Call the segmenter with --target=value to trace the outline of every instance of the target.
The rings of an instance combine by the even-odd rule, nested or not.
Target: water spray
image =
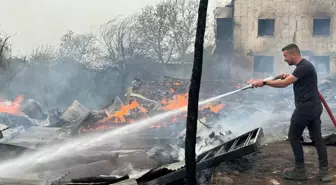
[[[68,157],[76,153],[87,151],[89,149],[101,145],[103,145],[109,142],[117,136],[119,140],[128,133],[141,130],[143,128],[145,128],[152,124],[160,121],[175,115],[180,114],[187,111],[187,105],[183,107],[179,108],[168,112],[162,113],[146,119],[138,121],[132,124],[126,125],[125,126],[105,133],[97,137],[93,137],[89,136],[84,138],[78,138],[62,144],[60,145],[49,146],[48,148],[44,148],[31,154],[27,154],[25,155],[7,162],[0,164],[0,169],[1,173],[0,176],[11,176],[30,171],[41,164],[55,161],[60,160],[65,157]],[[217,100],[225,97],[245,90],[254,88],[251,84],[242,88],[214,97],[198,102],[200,106]],[[273,80],[282,78],[280,75],[275,77],[270,77],[263,80],[273,79]]]

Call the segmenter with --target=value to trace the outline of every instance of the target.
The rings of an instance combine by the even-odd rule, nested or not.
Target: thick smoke
[[[90,109],[97,109],[102,106],[119,93],[118,75],[114,72],[105,73],[101,73],[98,71],[88,71],[83,65],[74,63],[66,62],[53,66],[35,65],[25,67],[14,79],[10,86],[11,91],[18,95],[23,94],[26,99],[32,98],[40,102],[46,108],[59,108],[63,110],[70,105],[72,101],[77,100]]]

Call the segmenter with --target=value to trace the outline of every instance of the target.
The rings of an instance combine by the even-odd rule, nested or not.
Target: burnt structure
[[[285,71],[290,72],[291,69],[283,62],[283,58],[280,51],[282,47],[290,43],[295,43],[301,48],[303,56],[314,64],[317,70],[321,75],[330,73],[335,71],[336,49],[333,45],[336,38],[333,33],[335,22],[334,16],[336,11],[336,4],[330,0],[322,0],[296,1],[278,0],[274,1],[252,0],[233,0],[230,5],[223,7],[217,7],[215,11],[216,25],[216,54],[220,56],[224,55],[230,51],[234,51],[234,56],[232,59],[232,72],[236,71],[239,63],[245,63],[244,67],[252,74],[257,75],[262,74],[263,76]]]

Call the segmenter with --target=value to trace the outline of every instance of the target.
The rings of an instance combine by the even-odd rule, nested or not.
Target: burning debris
[[[222,144],[226,142],[235,137],[233,133],[229,130],[225,130],[220,126],[220,122],[216,123],[212,123],[211,125],[206,124],[206,118],[202,118],[204,119],[198,120],[198,126],[196,145],[196,153],[201,153],[214,147]],[[167,164],[179,161],[184,159],[184,149],[186,134],[186,130],[185,129],[178,135],[178,139],[177,143],[171,144],[166,145],[164,148],[156,146],[149,151],[148,154],[151,158],[160,164]]]
[[[180,152],[179,148],[176,148],[170,144],[168,144],[163,148],[159,147],[155,147],[148,151],[147,154],[151,159],[155,160],[158,164],[162,165],[165,164],[169,164],[174,163],[179,161],[180,153]]]
[[[117,96],[111,105],[105,106],[103,110],[96,112],[89,111],[82,106],[79,102],[74,102],[62,115],[72,115],[71,119],[67,117],[61,118],[62,121],[58,122],[58,126],[69,125],[77,125],[71,132],[72,134],[85,133],[100,130],[111,129],[122,126],[125,124],[133,124],[137,120],[141,120],[160,113],[181,108],[187,106],[188,96],[188,82],[184,80],[171,78],[166,77],[162,82],[158,81],[145,81],[138,78],[135,78],[131,86],[126,94],[126,101],[124,104]],[[220,102],[210,104],[200,107],[200,117],[219,117],[221,111],[224,107],[224,104]],[[184,122],[186,117],[186,113],[174,116],[164,121],[166,123],[155,123],[151,126],[152,128],[165,127],[169,127],[173,124],[180,124]],[[76,113],[76,116],[70,113]]]
[[[202,153],[197,156],[197,170],[200,171],[214,167],[218,165],[222,162],[237,159],[240,157],[257,152],[261,144],[261,139],[263,136],[262,128],[258,128],[246,133],[227,142]],[[159,167],[152,170],[146,174],[136,180],[140,183],[148,185],[155,184],[184,184],[185,170],[184,166],[186,162],[181,161],[179,162]]]
[[[79,183],[83,185],[96,184],[135,184],[133,185],[140,184],[146,185],[157,184],[184,184],[185,162],[184,160],[164,165],[145,172],[142,172],[137,175],[132,177],[128,174],[108,175],[103,175],[97,176],[89,175],[86,177],[81,177],[74,175],[68,174],[64,172],[65,175],[57,178],[50,184],[57,185],[71,185]],[[261,139],[263,135],[261,128],[258,128],[244,134],[220,145],[202,153],[197,156],[197,169],[204,174],[200,175],[200,181],[204,176],[205,170],[210,173],[207,175],[211,178],[212,169],[225,161],[229,161],[227,164],[231,161],[235,160],[258,151],[261,143]],[[85,168],[79,166],[77,170],[73,171],[76,175],[79,170],[83,174]],[[128,165],[129,170],[125,169],[129,174],[133,171],[133,167]],[[90,173],[96,173],[98,169]],[[104,165],[101,162],[96,164]],[[209,177],[206,181],[210,181]],[[172,146],[170,149],[174,150]],[[96,169],[96,167],[90,167],[92,168]],[[70,175],[73,177],[69,179]]]
[[[44,113],[41,107],[40,103],[32,99],[28,99],[26,103],[21,107],[22,112],[24,113],[30,118],[38,120],[45,120],[48,116],[48,115]]]
[[[126,101],[122,102],[117,96],[112,103],[101,110],[93,111],[89,110],[76,100],[63,112],[56,109],[45,111],[39,103],[33,100],[23,101],[23,97],[19,97],[11,103],[7,101],[8,110],[4,105],[0,110],[4,110],[0,115],[8,129],[2,132],[4,137],[0,141],[12,143],[22,143],[22,137],[27,138],[35,145],[45,145],[66,141],[71,142],[72,138],[84,136],[95,137],[103,132],[130,124],[137,124],[136,122],[154,115],[187,106],[189,82],[185,80],[165,77],[163,81],[146,81],[135,77],[126,95]],[[146,129],[133,135],[125,136],[121,141],[117,138],[104,146],[94,148],[95,153],[83,153],[76,155],[69,155],[62,158],[62,163],[56,160],[46,164],[41,164],[39,168],[32,168],[31,173],[39,173],[41,178],[56,179],[67,174],[64,178],[54,181],[60,184],[74,184],[80,182],[84,184],[100,184],[113,183],[108,180],[118,179],[122,177],[134,183],[149,184],[155,184],[165,181],[173,183],[179,181],[183,182],[184,163],[185,123],[186,111],[151,125]],[[201,106],[199,114],[196,151],[198,156],[197,160],[199,170],[209,170],[210,175],[213,167],[226,160],[233,159],[255,152],[259,147],[262,134],[261,127],[236,138],[234,131],[222,128],[223,117],[233,121],[243,117],[248,118],[251,112],[264,112],[251,105],[238,106],[236,102],[218,102]],[[133,179],[128,176],[131,170],[125,170],[124,166],[139,164],[133,168],[142,170],[151,169],[159,165],[167,165],[169,166],[155,169],[138,178]],[[31,137],[24,134],[36,129],[36,133],[42,133],[38,128],[44,128],[46,134],[40,136],[32,142]],[[206,97],[203,93],[204,99],[215,94],[208,93]],[[53,139],[45,139],[50,135]],[[96,178],[82,178],[94,176]],[[29,147],[37,150],[37,147]],[[105,178],[100,178],[103,174]]]
[[[226,142],[234,137],[233,133],[229,130],[225,130],[220,126],[220,122],[209,124],[205,123],[207,119],[208,118],[204,118],[199,120],[198,121],[198,126],[197,124],[198,129],[197,136],[197,145],[196,150],[198,153],[207,149],[205,148],[210,148],[214,146],[217,146]],[[185,129],[179,134],[180,142],[177,144],[181,147],[184,148],[184,144],[186,136],[186,129]],[[210,121],[207,122],[211,123]]]
[[[21,110],[21,104],[23,100],[23,95],[20,95],[13,101],[12,102],[4,100],[0,101],[0,112],[5,113],[6,113],[14,115],[23,115],[23,114]]]

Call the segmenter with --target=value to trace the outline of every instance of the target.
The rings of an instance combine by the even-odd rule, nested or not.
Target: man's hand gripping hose
[[[264,81],[269,80],[275,80],[282,79],[282,75],[277,75],[279,76],[272,76],[264,79]],[[254,88],[252,84],[249,85],[242,88],[241,89],[241,90],[245,90],[249,89]]]

